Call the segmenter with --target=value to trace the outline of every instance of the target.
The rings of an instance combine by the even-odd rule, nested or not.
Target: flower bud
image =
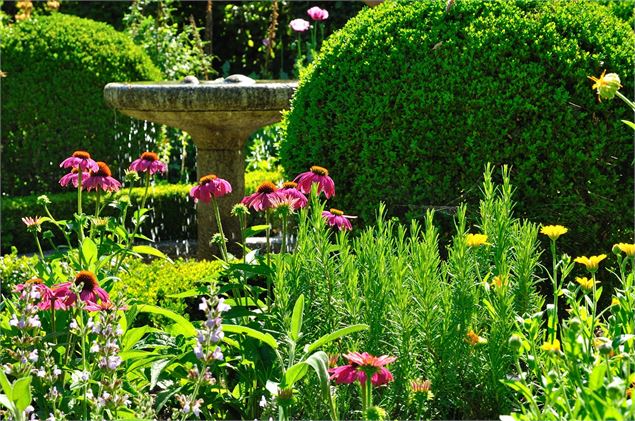
[[[613,99],[617,91],[622,87],[621,82],[619,77],[616,73],[612,73],[606,74],[606,69],[602,74],[599,78],[591,77],[589,78],[596,83],[591,87],[597,90],[597,93],[600,99]]]
[[[231,211],[231,215],[237,217],[242,216],[249,215],[249,212],[248,207],[241,203],[237,203],[239,204],[234,205]]]
[[[601,355],[606,356],[610,355],[613,350],[612,344],[610,341],[606,341],[597,347]]]
[[[616,378],[613,381],[607,385],[607,390],[608,396],[612,399],[617,399],[623,396],[625,392],[624,389],[624,384],[622,379]]]
[[[49,199],[47,195],[40,195],[39,197],[38,195],[36,202],[37,204],[42,206],[46,205],[51,204],[51,200]]]
[[[513,351],[517,352],[521,349],[522,345],[522,340],[520,336],[516,334],[512,334],[508,341],[508,343]]]

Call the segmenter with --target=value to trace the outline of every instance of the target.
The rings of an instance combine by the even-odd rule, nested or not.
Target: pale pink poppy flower
[[[81,286],[81,290],[79,294],[79,297],[83,302],[97,304],[99,299],[103,302],[111,302],[108,293],[100,287],[96,277],[91,271],[80,271],[73,282],[67,282],[56,285],[53,288],[53,292],[56,298],[60,299],[66,307],[71,307],[77,300],[77,294],[71,290],[71,286],[73,285]]]
[[[294,31],[299,32],[306,32],[310,27],[310,23],[307,21],[303,19],[295,19],[291,21],[289,25]]]
[[[384,366],[395,361],[396,357],[383,356],[377,357],[371,355],[365,352],[361,353],[355,352],[350,353],[343,356],[349,361],[348,365],[333,368],[329,370],[331,380],[335,380],[339,384],[349,384],[358,380],[364,385],[367,375],[371,375],[371,383],[375,386],[381,386],[393,380],[393,374],[387,369]]]
[[[140,158],[132,162],[129,167],[129,170],[139,172],[148,172],[151,174],[155,174],[156,172],[160,172],[165,173],[167,170],[167,165],[161,161],[156,153],[152,152],[145,152],[141,154]]]
[[[329,14],[327,10],[314,6],[307,11],[307,14],[315,21],[321,21],[326,20],[329,16]]]
[[[329,226],[333,226],[337,227],[340,231],[345,230],[352,230],[352,226],[349,220],[355,216],[344,215],[342,211],[337,209],[331,208],[330,211],[323,211],[322,216],[326,221]]]
[[[241,203],[257,211],[261,211],[273,208],[279,196],[276,186],[271,181],[265,181],[258,187],[257,192],[249,196],[244,197],[241,201]]]
[[[59,184],[65,188],[70,182],[76,188],[78,187],[79,169],[74,167],[71,172],[65,175],[59,180]],[[84,184],[89,175],[87,172],[82,172],[82,184]]]
[[[293,182],[285,182],[282,187],[278,191],[279,196],[285,198],[295,199],[294,210],[306,207],[308,200],[304,194],[300,192],[297,188],[297,183]]]
[[[82,171],[98,171],[99,169],[97,163],[93,160],[88,152],[84,151],[75,151],[72,156],[64,160],[60,165],[60,167],[67,168],[78,168]]]
[[[121,186],[120,182],[113,178],[108,165],[103,162],[97,162],[98,167],[98,171],[91,171],[88,178],[83,183],[83,185],[87,191],[98,190],[114,192],[119,190]]]
[[[318,195],[323,191],[327,199],[335,195],[335,189],[333,180],[328,175],[328,170],[319,166],[312,166],[308,172],[305,172],[297,176],[293,181],[298,183],[297,189],[304,194],[310,194],[312,184],[314,183],[318,184]]]
[[[190,191],[189,195],[197,201],[199,200],[205,203],[210,203],[212,195],[217,198],[227,195],[232,192],[232,187],[228,181],[220,178],[213,174],[206,175],[199,180],[199,184],[193,187]]]

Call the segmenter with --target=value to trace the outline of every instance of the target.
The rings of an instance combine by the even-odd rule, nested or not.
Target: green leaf
[[[334,340],[352,333],[369,329],[368,325],[364,324],[359,324],[353,325],[338,330],[329,334],[323,336],[308,346],[307,353],[310,353],[316,350],[320,347]]]
[[[625,120],[621,120],[622,122],[630,127],[635,130],[635,123],[630,121]]]
[[[264,224],[266,225],[259,225],[248,227],[245,231],[245,237],[251,237],[258,233],[262,232],[266,230],[270,227],[268,224]]]
[[[131,349],[147,332],[151,330],[151,329],[148,325],[137,328],[128,329],[122,339],[122,351],[127,351]]]
[[[7,395],[8,399],[12,400],[12,395],[13,397],[12,390],[13,390],[11,385],[3,370],[0,370],[0,384],[5,394]]]
[[[224,333],[235,333],[244,334],[248,336],[258,340],[268,345],[273,349],[277,349],[278,345],[274,337],[267,333],[263,333],[258,331],[254,329],[243,326],[233,325],[229,325],[223,324],[222,326]]]
[[[154,389],[159,379],[160,374],[161,374],[165,367],[171,363],[171,359],[162,359],[152,363],[151,368],[151,374],[150,389]]]
[[[138,313],[148,313],[160,315],[164,316],[172,320],[180,326],[182,330],[179,334],[183,334],[186,337],[191,337],[196,336],[197,332],[194,326],[188,320],[181,316],[171,311],[157,306],[143,304],[138,306]]]
[[[87,237],[83,240],[81,249],[83,257],[89,269],[92,269],[97,260],[98,251],[97,246],[91,238]]]
[[[1,405],[7,408],[9,411],[14,412],[15,410],[15,406],[14,406],[12,401],[4,394],[0,394],[0,405]]]
[[[292,315],[291,322],[291,328],[290,335],[291,339],[297,342],[300,334],[303,320],[304,300],[304,296],[305,295],[301,294],[295,303]]]
[[[13,390],[12,392],[18,412],[23,412],[30,403],[32,399],[30,386],[32,378],[31,376],[27,377],[23,377],[15,381],[13,385]]]
[[[149,255],[152,256],[158,257],[162,259],[165,259],[169,260],[167,256],[164,253],[157,249],[153,247],[145,245],[139,245],[137,246],[133,246],[132,251],[136,253]]]
[[[596,390],[603,386],[606,369],[606,365],[601,363],[594,367],[590,375],[589,380],[589,388],[592,390]]]
[[[302,379],[306,374],[308,370],[309,366],[306,362],[299,362],[294,365],[288,369],[285,373],[283,380],[281,384],[281,388],[287,388],[293,386],[293,384]]]
[[[166,295],[166,297],[173,298],[185,298],[209,294],[209,287],[207,286],[199,286],[199,287],[192,289],[176,294],[172,294]],[[227,299],[226,302],[228,301]]]

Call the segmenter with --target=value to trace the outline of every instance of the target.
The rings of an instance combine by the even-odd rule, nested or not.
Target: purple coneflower
[[[167,170],[167,165],[161,161],[156,153],[152,152],[143,152],[139,158],[131,163],[128,170],[139,172],[137,173],[145,172],[149,172],[151,175],[157,172],[165,173]]]
[[[307,21],[303,19],[295,19],[291,21],[289,25],[294,31],[299,32],[306,32],[310,27],[310,23]]]
[[[112,177],[112,174],[107,164],[103,162],[97,162],[98,167],[98,171],[91,171],[88,177],[83,184],[87,191],[94,190],[110,191],[113,192],[117,191],[121,188],[121,183]]]
[[[297,189],[297,183],[293,182],[285,182],[282,187],[278,191],[278,195],[283,198],[295,199],[296,201],[294,208],[294,210],[306,207],[308,200],[304,194]]]
[[[349,361],[349,365],[341,366],[329,370],[331,380],[335,380],[339,384],[350,384],[359,379],[362,385],[366,383],[367,375],[371,375],[371,383],[375,386],[381,386],[393,380],[393,374],[387,369],[384,366],[395,361],[397,357],[382,356],[376,357],[367,353],[351,352],[342,356]]]
[[[354,218],[353,216],[345,215],[342,211],[337,209],[331,208],[330,211],[323,211],[322,216],[326,221],[329,226],[333,226],[337,227],[340,231],[345,230],[352,230],[352,226],[349,220],[350,218]]]
[[[258,187],[257,192],[249,196],[244,197],[241,201],[241,203],[257,211],[261,211],[273,208],[276,201],[279,197],[276,186],[271,181],[265,181]]]
[[[323,191],[327,199],[335,195],[335,189],[333,180],[328,175],[328,170],[319,166],[312,166],[308,172],[305,172],[297,176],[294,180],[298,184],[296,189],[305,194],[310,194],[312,184],[314,183],[318,184],[318,195]]]
[[[25,217],[21,218],[22,222],[26,225],[28,231],[36,230],[39,231],[41,222],[40,221],[40,217],[36,216],[37,217]]]
[[[97,304],[99,299],[103,302],[111,302],[108,293],[100,287],[96,277],[91,271],[80,271],[73,282],[67,282],[56,285],[53,290],[55,297],[61,300],[65,306],[70,307],[77,301],[77,294],[70,288],[74,284],[81,287],[81,290],[79,294],[80,299],[90,305],[92,303]]]
[[[228,181],[220,178],[213,174],[210,174],[199,179],[199,184],[190,189],[190,195],[196,201],[200,200],[205,203],[210,203],[212,195],[217,198],[224,196],[232,192],[232,187]]]
[[[60,165],[60,167],[67,168],[78,168],[82,171],[98,171],[99,168],[96,162],[91,158],[89,153],[84,151],[75,151],[72,156],[64,160]]]
[[[41,310],[50,310],[52,303],[54,303],[54,307],[56,310],[61,309],[65,309],[65,307],[61,301],[55,299],[54,292],[52,289],[45,285],[42,279],[38,278],[33,278],[26,281],[25,283],[16,285],[15,290],[21,294],[20,298],[25,299],[25,290],[27,286],[31,286],[31,290],[39,292],[39,299],[38,308]]]
[[[326,20],[329,16],[329,14],[327,10],[315,6],[309,9],[308,8],[307,14],[315,21],[321,21]]]
[[[65,175],[59,180],[59,184],[65,188],[70,182],[76,189],[78,186],[78,180],[80,171],[78,167],[73,168],[71,172]],[[82,184],[84,184],[89,175],[87,172],[82,171]]]

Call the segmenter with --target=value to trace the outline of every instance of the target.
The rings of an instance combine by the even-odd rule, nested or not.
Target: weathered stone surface
[[[243,148],[246,141],[253,132],[261,127],[280,121],[282,110],[289,107],[290,100],[297,86],[296,81],[257,82],[243,75],[232,75],[225,79],[198,83],[191,80],[175,83],[109,83],[104,89],[104,96],[107,104],[132,117],[182,129],[190,134],[197,148],[197,173],[199,177],[212,173],[229,181],[233,188],[232,194],[220,199],[219,203],[225,235],[232,243],[240,239],[239,223],[230,216],[231,207],[244,196],[244,163]],[[198,203],[197,207],[198,227],[198,258],[212,258],[212,250],[209,244],[213,232],[218,232],[209,204]]]

